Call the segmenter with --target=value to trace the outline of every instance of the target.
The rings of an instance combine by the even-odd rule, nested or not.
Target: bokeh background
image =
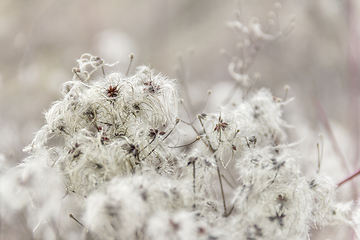
[[[181,92],[192,115],[202,110],[209,88],[213,92],[208,105],[208,111],[217,111],[223,97],[235,84],[227,72],[228,60],[219,53],[221,48],[232,54],[235,50],[237,39],[233,31],[225,26],[226,21],[235,20],[234,11],[240,8],[244,18],[258,17],[262,23],[266,23],[268,11],[274,10],[274,0],[243,0],[240,4],[231,0],[125,0],[118,1],[72,0],[1,0],[0,5],[0,157],[1,165],[7,167],[14,166],[27,156],[21,150],[32,141],[35,132],[44,124],[43,113],[53,102],[61,97],[60,85],[73,77],[71,69],[76,66],[76,61],[84,52],[97,55],[109,62],[120,61],[113,68],[105,68],[107,73],[114,71],[126,72],[129,62],[129,54],[134,52],[135,58],[130,72],[135,71],[135,65],[147,64],[168,75],[172,78],[178,78],[175,68],[181,54],[185,66],[187,86],[180,80]],[[262,76],[255,87],[270,87],[276,97],[284,97],[284,85],[292,86],[288,96],[296,99],[284,107],[284,119],[295,127],[289,130],[289,142],[301,141],[297,146],[302,156],[303,171],[310,176],[317,171],[317,145],[319,132],[324,136],[324,152],[321,171],[331,176],[337,183],[359,167],[359,49],[360,41],[358,36],[360,23],[359,2],[355,0],[283,0],[279,16],[281,25],[285,26],[289,23],[291,14],[297,14],[296,27],[289,35],[267,45],[261,50],[251,69],[252,73],[259,72]],[[332,240],[336,236],[351,236],[349,229],[329,228],[322,232],[313,231],[313,239],[326,239],[332,233]],[[339,200],[356,200],[358,190],[346,183],[340,190]]]

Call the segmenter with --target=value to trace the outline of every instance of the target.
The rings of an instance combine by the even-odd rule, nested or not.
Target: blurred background
[[[227,70],[229,60],[220,54],[220,49],[225,49],[232,56],[237,40],[233,30],[226,27],[225,23],[234,19],[235,9],[241,9],[246,23],[251,17],[258,17],[262,23],[266,23],[268,11],[274,11],[274,0],[243,0],[240,4],[231,0],[139,0],[105,1],[83,0],[0,0],[0,155],[0,159],[6,159],[1,164],[9,167],[14,166],[27,156],[21,150],[32,141],[35,132],[45,124],[43,113],[55,101],[61,98],[60,89],[61,84],[72,78],[72,68],[76,66],[76,61],[84,52],[99,56],[110,63],[120,61],[113,68],[104,68],[107,73],[114,71],[126,72],[129,62],[129,54],[133,52],[135,57],[130,73],[140,64],[147,64],[173,78],[178,77],[174,68],[182,54],[187,77],[187,92],[191,99],[186,99],[194,114],[202,111],[208,90],[212,89],[208,110],[216,111],[220,103],[219,99],[235,85]],[[340,181],[359,167],[359,40],[358,36],[360,19],[359,1],[345,0],[283,0],[279,23],[285,26],[289,23],[291,14],[297,14],[296,27],[289,35],[267,45],[261,50],[250,72],[259,72],[262,76],[255,87],[267,87],[272,89],[274,96],[283,98],[285,85],[292,86],[288,96],[296,99],[284,108],[284,120],[296,127],[289,130],[289,142],[301,141],[297,147],[303,157],[303,171],[310,176],[317,171],[317,145],[319,132],[324,135],[324,153],[321,171],[333,177],[335,182]],[[357,194],[349,183],[341,188],[340,200],[356,200]],[[314,232],[314,239],[327,239],[319,233]],[[178,81],[182,87],[181,94],[186,97],[184,82]],[[325,231],[341,234],[338,229]]]

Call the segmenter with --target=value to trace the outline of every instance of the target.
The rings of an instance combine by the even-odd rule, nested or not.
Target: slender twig
[[[359,169],[349,176],[347,177],[343,180],[337,184],[337,187],[341,186],[343,184],[352,179],[358,175],[360,174],[360,167]]]
[[[224,217],[228,217],[232,212],[235,206],[236,202],[235,201],[232,207],[229,212],[224,214]]]
[[[181,120],[177,118],[174,126],[162,140],[163,141],[165,141],[173,131],[176,127],[180,121]],[[144,160],[154,152],[157,147],[161,145],[161,142],[153,148],[147,156],[146,156],[142,159],[140,160],[142,161]]]
[[[219,164],[219,162],[215,153],[214,157],[216,162],[217,167],[217,171],[219,180],[220,187],[223,201],[224,210],[224,214],[225,216],[227,212],[226,208],[226,204],[224,191],[222,181]],[[202,127],[206,138],[208,142],[208,146],[209,146],[211,151],[214,153],[217,151],[211,146],[210,140],[206,132],[204,124],[203,124],[201,115],[198,115],[198,118],[200,123]]]
[[[69,217],[79,224],[80,225],[85,228],[85,226],[72,215],[74,214],[69,214]]]
[[[198,115],[198,118],[201,125],[203,129],[203,131],[205,135],[206,141],[207,139],[208,144],[205,143],[207,147],[208,146],[210,148],[213,153],[215,153],[216,150],[213,148],[210,142],[210,140],[206,132],[205,127],[202,121],[202,116],[200,115]]]
[[[226,177],[222,174],[221,176],[232,189],[235,189],[233,185],[228,181]]]
[[[201,139],[200,136],[197,136],[193,141],[187,144],[179,146],[167,146],[170,148],[180,148],[189,146]]]
[[[192,127],[192,128],[199,137],[201,135],[199,133],[193,125],[193,123],[189,123],[185,121],[181,120],[180,119],[181,122],[188,125]],[[209,147],[206,141],[202,138],[201,139],[207,147]]]
[[[224,210],[224,215],[228,214],[227,213],[226,204],[224,192],[223,187],[222,180],[221,176],[220,169],[218,161],[219,160],[215,157],[217,156],[214,156],[217,164],[217,171],[220,185],[223,202]]]

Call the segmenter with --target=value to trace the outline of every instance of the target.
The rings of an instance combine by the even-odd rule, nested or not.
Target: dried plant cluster
[[[299,172],[299,157],[293,146],[287,143],[284,129],[288,126],[282,118],[282,108],[288,101],[273,96],[270,90],[264,88],[257,90],[251,88],[255,80],[250,75],[250,67],[257,53],[266,42],[274,40],[288,32],[292,25],[282,30],[276,21],[276,14],[271,12],[268,27],[261,26],[257,19],[251,19],[247,25],[241,18],[228,24],[242,36],[243,41],[238,44],[239,56],[230,56],[229,73],[244,91],[243,99],[233,103],[229,97],[217,113],[201,112],[193,122],[187,122],[178,115],[179,93],[176,81],[146,66],[140,66],[132,76],[119,73],[105,74],[104,66],[112,66],[100,58],[85,53],[79,60],[72,80],[64,83],[61,90],[63,98],[52,105],[45,115],[46,123],[38,132],[34,140],[26,149],[31,155],[15,168],[0,172],[0,195],[2,219],[10,218],[22,210],[35,239],[87,239],[202,239],[206,240],[225,239],[259,240],[264,239],[310,239],[309,233],[312,228],[341,223],[355,227],[358,220],[356,212],[352,221],[351,203],[337,203],[335,197],[335,186],[326,176],[319,174],[313,179],[308,179]],[[189,143],[184,143],[187,124],[197,136]],[[99,71],[103,76],[94,76]]]

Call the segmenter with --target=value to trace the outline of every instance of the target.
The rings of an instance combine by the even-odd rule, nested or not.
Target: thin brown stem
[[[187,144],[179,146],[171,146],[173,147],[169,146],[167,147],[171,148],[178,148],[185,147],[189,146],[193,144],[202,138],[199,137],[201,136],[197,136],[193,141]]]
[[[225,216],[227,212],[226,207],[226,203],[224,191],[222,181],[219,164],[219,162],[215,153],[214,157],[216,161],[218,177],[219,178],[219,182],[222,196],[224,209],[224,214]],[[212,147],[212,146],[210,142],[209,138],[206,132],[204,124],[203,124],[201,115],[198,115],[198,118],[200,123],[202,127],[206,138],[208,142],[208,146],[209,146],[211,151],[214,153],[217,151]]]
[[[193,123],[189,123],[185,121],[181,120],[180,119],[181,122],[190,126],[191,126],[197,135],[200,136],[200,134],[199,133],[193,125]],[[208,145],[202,137],[201,139],[208,148]]]
[[[215,150],[212,146],[210,142],[209,138],[206,132],[204,124],[203,124],[201,115],[198,115],[198,118],[201,125],[203,129],[205,136],[207,140],[208,144],[205,143],[211,150],[214,154]]]
[[[216,157],[215,155],[215,157],[217,165],[217,171],[220,185],[223,202],[224,210],[224,214],[225,216],[227,212],[226,205],[225,197],[223,187],[221,175],[218,161]]]
[[[228,181],[226,177],[222,174],[221,176],[232,189],[235,189],[233,185]]]
[[[176,127],[180,121],[181,120],[177,118],[174,126],[162,140],[163,141],[165,141],[173,131]],[[153,148],[147,156],[146,156],[142,159],[140,160],[142,161],[146,159],[148,157],[155,151],[158,146],[160,146],[161,142]]]
[[[72,215],[74,214],[69,214],[70,219],[71,218],[80,225],[85,228],[85,226]]]
[[[236,202],[235,201],[232,207],[229,212],[224,214],[224,217],[228,217],[232,212],[235,206]]]

